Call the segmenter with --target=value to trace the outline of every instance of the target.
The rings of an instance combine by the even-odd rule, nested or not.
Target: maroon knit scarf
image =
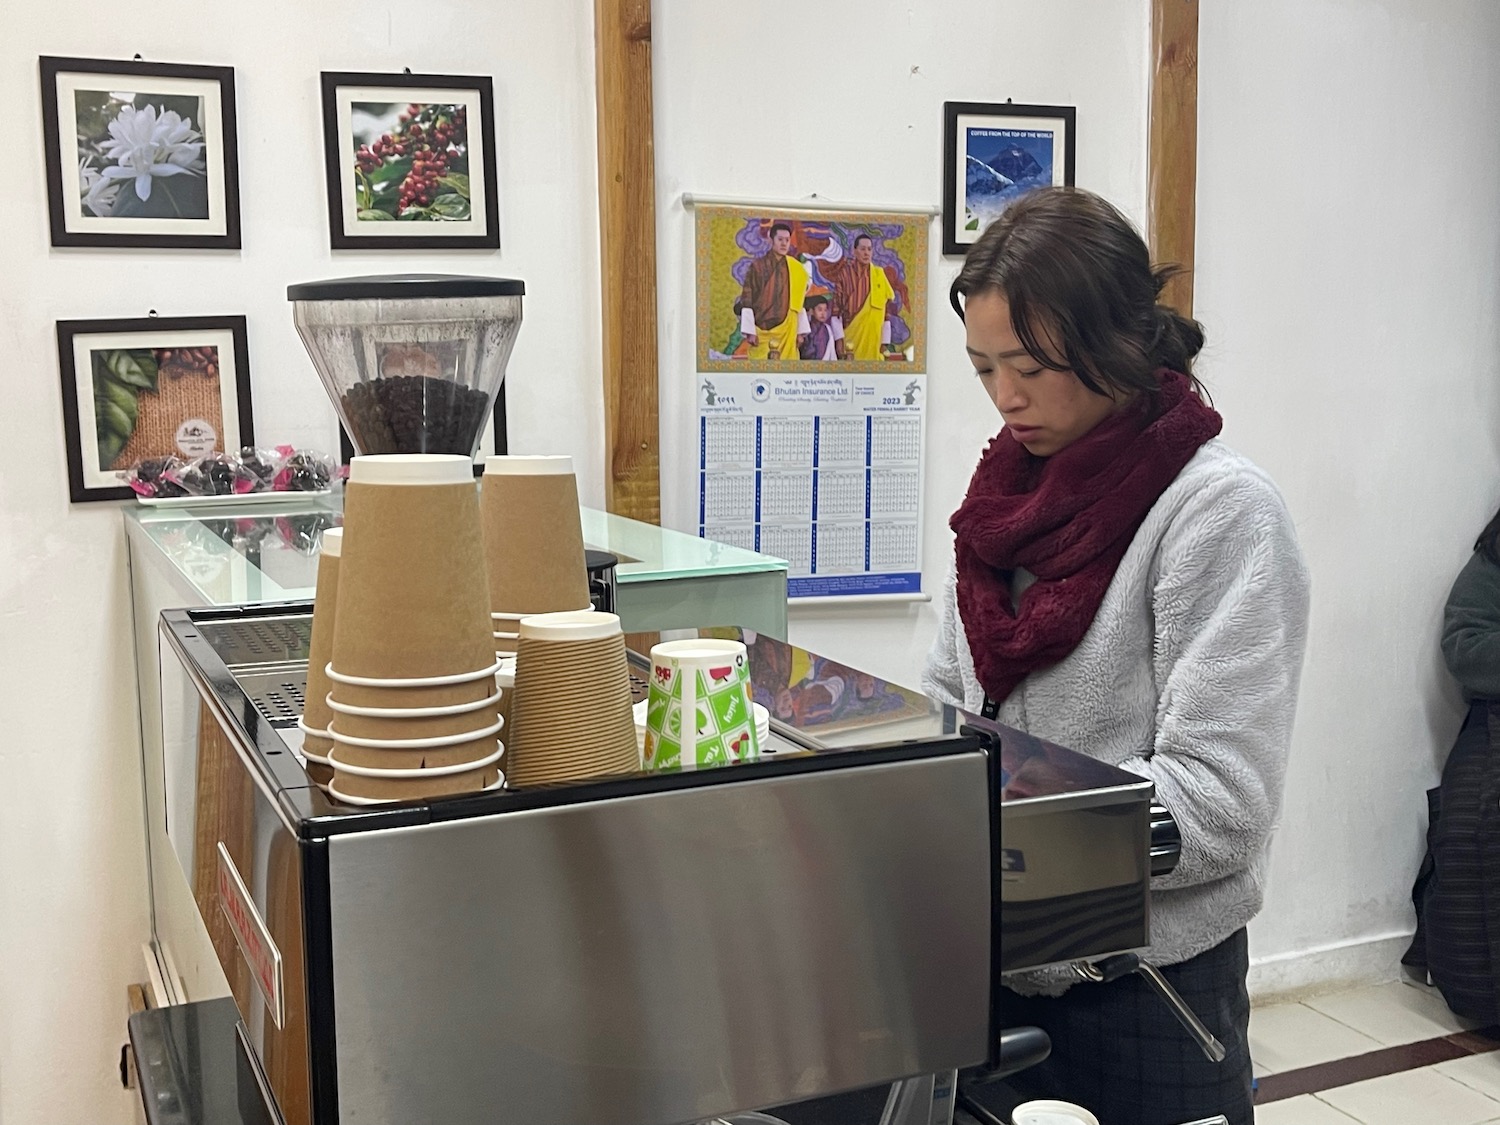
[[[949,522],[956,536],[957,601],[980,683],[991,700],[1001,702],[1030,672],[1059,662],[1079,644],[1092,623],[1118,565],[1148,511],[1202,445],[1220,432],[1222,417],[1199,399],[1185,375],[1163,369],[1158,375],[1162,391],[1153,405],[1143,399],[1116,412],[1074,443],[1048,458],[1034,456],[1004,430],[992,440],[973,475],[967,497]],[[1011,576],[1020,567],[1037,578],[1012,607]]]

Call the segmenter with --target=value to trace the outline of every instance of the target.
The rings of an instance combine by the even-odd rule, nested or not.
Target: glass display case
[[[125,521],[137,595],[141,594],[142,569],[152,572],[151,587],[166,586],[175,596],[159,608],[305,600],[313,596],[316,578],[318,534],[342,521],[339,500],[321,497],[269,505],[227,501],[218,506],[126,508]],[[786,638],[787,564],[783,560],[585,507],[581,512],[585,545],[617,556],[615,604],[626,632],[636,633],[698,627],[707,623],[736,625],[780,639]]]

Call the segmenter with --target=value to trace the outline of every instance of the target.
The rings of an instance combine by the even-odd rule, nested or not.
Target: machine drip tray
[[[304,710],[307,669],[305,662],[277,669],[233,672],[234,678],[260,713],[273,727],[282,728],[294,726]]]
[[[196,627],[231,672],[240,668],[289,663],[305,664],[308,656],[313,615],[308,612],[274,617],[254,617],[199,622]]]

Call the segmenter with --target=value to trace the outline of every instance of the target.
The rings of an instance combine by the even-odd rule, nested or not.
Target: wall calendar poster
[[[696,490],[698,535],[787,559],[791,598],[921,595],[921,507],[924,440],[927,219],[926,215],[780,211],[704,205],[697,212],[698,345]]]

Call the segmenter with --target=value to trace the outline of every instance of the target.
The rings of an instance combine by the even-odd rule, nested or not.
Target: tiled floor
[[[1452,1015],[1437,992],[1403,981],[1310,999],[1305,1002],[1257,1008],[1251,1018],[1252,1055],[1258,1076],[1272,1076],[1473,1030],[1474,1025]],[[1321,1089],[1257,1107],[1258,1125],[1500,1125],[1500,1052],[1473,1055]]]

